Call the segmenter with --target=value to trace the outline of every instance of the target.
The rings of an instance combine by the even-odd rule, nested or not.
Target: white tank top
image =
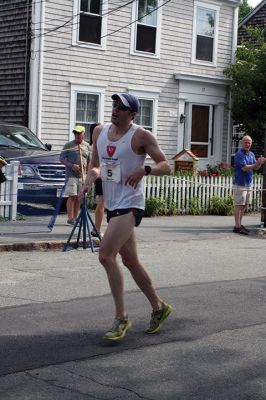
[[[108,210],[112,211],[116,209],[135,208],[144,209],[145,204],[144,193],[144,180],[142,179],[137,186],[135,190],[131,185],[125,185],[125,182],[129,174],[136,168],[143,165],[147,154],[140,155],[136,154],[132,149],[131,143],[133,135],[139,126],[134,123],[131,127],[119,140],[115,141],[109,140],[108,135],[109,130],[112,124],[108,122],[101,131],[97,141],[97,148],[99,156],[105,206]]]

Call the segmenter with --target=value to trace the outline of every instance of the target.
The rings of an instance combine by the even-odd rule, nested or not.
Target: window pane
[[[206,61],[213,61],[213,39],[211,38],[201,36],[197,36],[196,58],[196,59]]]
[[[80,16],[79,37],[79,41],[87,42],[91,43],[100,44],[101,42],[101,30],[102,18],[97,16],[85,14]]]
[[[98,103],[99,105],[99,97],[98,95],[83,93],[77,93],[76,115],[76,119],[75,124],[80,124],[85,126],[85,140],[89,141],[90,132],[89,131],[90,126],[93,122],[97,122],[98,120],[99,108]]]
[[[150,27],[143,25],[138,24],[137,27],[137,37],[136,50],[143,51],[151,53],[155,53],[156,43],[156,28]]]
[[[76,119],[80,122],[93,122],[97,121],[98,113],[98,95],[89,94],[81,93],[77,93],[76,115]]]
[[[156,26],[157,24],[157,13],[158,1],[156,0],[139,0],[138,5],[138,19],[142,24],[146,24]]]
[[[99,0],[81,0],[80,7],[80,11],[87,12],[95,14],[101,14],[101,1]]]
[[[139,99],[140,106],[139,108],[139,112],[134,120],[136,124],[143,126],[144,128],[149,130],[152,131],[153,129],[152,123],[153,119],[153,102],[154,101],[150,100]]]
[[[215,19],[215,13],[213,10],[201,9],[203,8],[198,8],[197,19],[197,35],[212,37],[214,37]]]

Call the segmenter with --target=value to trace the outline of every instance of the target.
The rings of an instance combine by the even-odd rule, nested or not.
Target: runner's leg
[[[130,237],[127,241],[122,247],[119,252],[122,258],[123,263],[129,270],[133,278],[138,286],[142,291],[145,295],[149,301],[154,311],[161,309],[162,305],[162,299],[158,296],[152,283],[151,279],[148,274],[143,265],[139,261],[137,253],[135,235],[133,230]]]
[[[126,243],[133,231],[135,223],[135,218],[131,212],[129,213],[111,218],[109,222],[104,236],[100,244],[99,255],[99,261],[105,268],[108,278],[109,283],[115,304],[116,312],[116,317],[121,318],[127,317],[124,305],[124,298],[123,294],[124,286],[124,281],[122,272],[116,258],[117,255],[122,246]]]

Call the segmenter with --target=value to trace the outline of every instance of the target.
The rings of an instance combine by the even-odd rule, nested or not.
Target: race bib
[[[121,182],[121,168],[120,163],[109,163],[111,164],[106,163],[102,163],[101,166],[101,177],[103,181],[107,181],[119,183]]]

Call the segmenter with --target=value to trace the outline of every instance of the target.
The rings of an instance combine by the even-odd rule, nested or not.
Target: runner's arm
[[[160,176],[164,175],[169,174],[170,170],[170,166],[166,158],[157,141],[154,137],[151,132],[141,129],[138,133],[136,140],[135,138],[134,149],[140,150],[139,154],[143,153],[147,153],[151,158],[154,162],[154,164],[150,166],[151,170],[149,174],[150,175]],[[145,174],[145,166],[141,166],[133,171],[128,177],[125,183],[130,185],[135,188],[136,188],[138,184]]]

